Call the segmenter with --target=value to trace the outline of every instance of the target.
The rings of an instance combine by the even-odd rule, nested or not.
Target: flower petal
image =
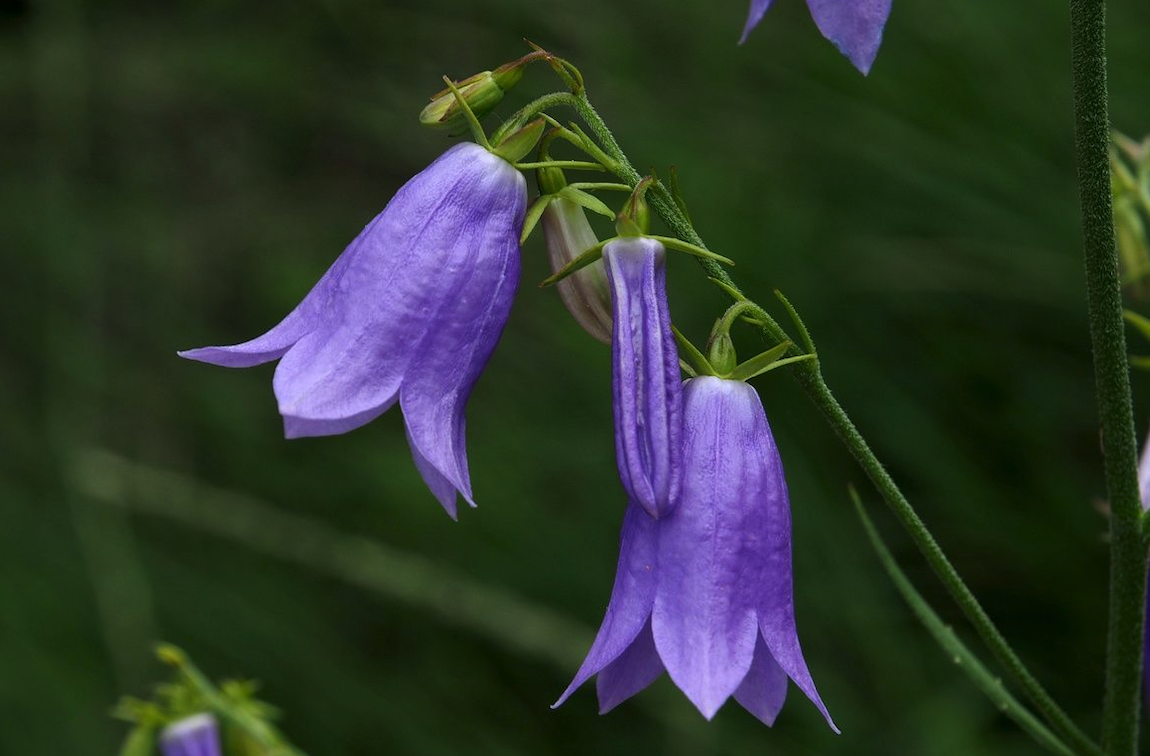
[[[891,0],[807,0],[813,17],[823,36],[833,42],[864,75],[868,73],[876,57],[882,41],[883,30],[891,9]]]
[[[515,200],[499,188],[485,167],[504,166],[503,181],[524,190],[521,177],[511,166],[476,145],[458,145],[405,185],[382,212],[348,248],[326,279],[307,297],[315,306],[322,302],[323,324],[289,349],[277,369],[273,386],[290,436],[341,433],[372,420],[393,403],[404,374],[418,353],[437,312],[452,307],[454,296],[472,275],[471,263],[484,222],[477,215],[499,201]]]
[[[749,13],[740,39],[738,44],[743,44],[746,40],[750,32],[756,27],[772,4],[772,0],[751,0]]]
[[[655,518],[671,512],[679,495],[681,468],[680,426],[682,401],[679,362],[672,331],[665,286],[665,251],[657,240],[641,237],[622,237],[605,244],[603,258],[611,288],[614,326],[612,340],[616,451],[620,478],[630,499],[639,503]]]
[[[518,282],[520,269],[518,240],[526,205],[526,183],[520,174],[500,159],[490,155],[511,173],[491,174],[491,186],[483,187],[491,206],[473,210],[471,221],[466,224],[458,242],[469,250],[462,264],[470,274],[457,287],[443,294],[438,311],[429,315],[427,333],[401,384],[400,399],[410,444],[423,460],[449,482],[473,505],[465,447],[465,407],[472,390],[496,346],[506,323]],[[429,476],[421,465],[426,480]]]
[[[744,555],[752,600],[756,601],[759,623],[763,639],[776,662],[817,707],[833,730],[839,732],[817,692],[801,650],[796,627],[793,598],[790,507],[782,462],[757,393],[748,385],[729,381],[722,382],[739,389],[730,391],[733,400],[727,409],[729,416],[740,420],[738,432],[732,427],[726,431],[734,438],[725,453],[731,456],[742,455],[755,472],[744,483],[745,505],[756,513],[745,522],[745,533],[748,547]],[[686,396],[693,397],[692,384],[720,380],[704,378],[690,381]]]
[[[760,635],[756,642],[753,661],[750,670],[734,694],[735,698],[744,708],[758,719],[769,726],[773,724],[785,701],[787,690],[787,676],[774,659]]]
[[[646,688],[664,672],[665,668],[657,652],[653,638],[650,618],[628,648],[618,657],[598,673],[596,684],[601,714],[605,714],[627,699]]]
[[[683,491],[674,514],[661,522],[659,558],[660,576],[653,614],[654,639],[671,678],[709,719],[742,682],[751,667],[757,633],[757,584],[763,569],[758,553],[764,529],[764,511],[755,494],[762,488],[763,471],[746,445],[752,440],[747,415],[748,391],[757,403],[753,389],[740,382],[704,376],[688,381],[684,393],[683,424]]]
[[[621,534],[620,558],[612,593],[603,622],[587,656],[571,683],[551,708],[557,708],[581,685],[624,654],[647,624],[650,618],[656,582],[657,522],[650,518],[641,507],[633,503],[627,507]]]

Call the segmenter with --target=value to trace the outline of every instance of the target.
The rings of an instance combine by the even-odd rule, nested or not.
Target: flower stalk
[[[1105,0],[1070,0],[1070,12],[1078,174],[1082,214],[1089,317],[1106,478],[1111,510],[1110,533],[1111,537],[1109,610],[1105,696],[1103,715],[1103,746],[1108,756],[1133,756],[1137,748],[1139,717],[1138,711],[1147,569],[1147,544],[1141,528],[1142,512],[1136,473],[1137,445],[1134,433],[1127,350],[1125,344],[1109,166],[1109,122],[1106,65]]]

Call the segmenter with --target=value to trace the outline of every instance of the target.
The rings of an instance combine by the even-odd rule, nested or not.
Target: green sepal
[[[623,208],[616,217],[616,229],[619,236],[626,237],[646,236],[650,226],[650,210],[645,198],[646,191],[655,183],[653,177],[647,175],[637,183]]]
[[[601,258],[606,241],[601,241],[600,243],[582,253],[573,259],[566,265],[554,274],[540,283],[538,287],[543,288],[553,285],[581,269],[593,263]]]
[[[798,330],[803,348],[808,354],[815,355],[817,351],[809,332],[805,324],[792,304],[782,293],[779,289],[775,289],[774,294],[786,310],[792,322]]]
[[[687,360],[679,360],[692,376],[705,375],[712,376],[716,374],[712,366],[698,348],[691,342],[672,324],[672,332],[681,352],[686,354]]]
[[[556,195],[550,194],[546,194],[539,197],[531,206],[525,215],[523,229],[520,236],[520,244],[522,245],[534,230],[546,208],[555,197]]]
[[[585,191],[569,185],[557,192],[558,196],[569,200],[593,212],[611,219],[615,219],[616,215],[614,211],[607,205],[596,197]]]
[[[793,344],[789,341],[784,341],[772,348],[741,363],[734,368],[727,377],[731,379],[745,382],[774,369],[797,362],[814,359],[813,355],[802,355],[797,357],[781,358]]]
[[[501,140],[491,151],[496,155],[513,164],[519,161],[534,150],[543,135],[547,125],[545,119],[539,118],[529,123]]]
[[[874,549],[893,584],[919,620],[954,664],[963,670],[978,689],[982,691],[1000,711],[1011,719],[1040,745],[1060,756],[1074,756],[1074,752],[1067,746],[1036,717],[1010,694],[1000,678],[993,675],[956,635],[953,628],[945,624],[916,590],[897,564],[866,512],[853,485],[849,490],[855,507]]]
[[[663,236],[651,235],[645,235],[649,238],[654,239],[663,244],[666,248],[687,253],[700,258],[713,260],[731,266],[735,266],[734,261],[726,257],[713,252],[702,247],[697,246],[676,238]]]

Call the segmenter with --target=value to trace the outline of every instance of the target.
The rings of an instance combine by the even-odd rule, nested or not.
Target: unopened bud
[[[603,263],[599,260],[573,273],[556,284],[561,300],[578,324],[592,336],[603,343],[610,344],[612,336],[612,319],[610,294]],[[596,246],[599,242],[582,209],[578,204],[561,197],[555,197],[543,212],[541,222],[552,270],[557,272],[582,253]]]
[[[455,84],[460,94],[476,117],[480,119],[492,111],[502,99],[505,93],[509,91],[523,78],[524,61],[514,61],[491,71],[483,71]],[[434,128],[447,129],[451,135],[464,134],[468,129],[467,119],[455,94],[449,89],[445,89],[432,97],[431,101],[421,112],[419,118],[422,125]]]
[[[718,376],[727,376],[734,370],[737,364],[737,359],[732,339],[728,333],[717,333],[712,339],[708,349],[708,361]]]

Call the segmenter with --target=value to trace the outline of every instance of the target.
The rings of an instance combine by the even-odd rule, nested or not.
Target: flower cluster
[[[707,719],[731,696],[762,721],[771,725],[784,702],[788,679],[794,681],[834,726],[813,684],[797,638],[792,591],[790,511],[781,462],[759,397],[733,363],[733,348],[711,359],[715,365],[684,384],[666,296],[666,248],[691,247],[669,238],[648,236],[643,196],[653,179],[635,186],[625,211],[618,216],[618,236],[598,245],[580,205],[595,206],[580,189],[556,179],[554,202],[532,217],[541,219],[564,302],[588,333],[611,344],[615,440],[619,477],[628,499],[618,572],[604,623],[582,667],[556,706],[595,674],[603,712],[646,687],[665,670]],[[413,459],[429,489],[453,518],[458,495],[474,507],[465,442],[465,405],[508,320],[520,270],[519,245],[527,213],[527,188],[516,161],[539,141],[544,121],[538,119],[501,141],[510,151],[490,147],[485,138],[453,147],[408,182],[344,251],[293,311],[266,333],[244,343],[183,351],[181,357],[229,367],[246,367],[279,360],[272,383],[287,437],[341,434],[368,423],[399,402]],[[436,99],[427,118],[450,129],[476,115],[465,108],[467,95],[449,84],[463,115]],[[497,102],[509,78],[479,78],[466,87],[481,93],[484,104]],[[199,721],[168,749],[214,733]],[[731,315],[723,317],[719,344],[728,344]]]

